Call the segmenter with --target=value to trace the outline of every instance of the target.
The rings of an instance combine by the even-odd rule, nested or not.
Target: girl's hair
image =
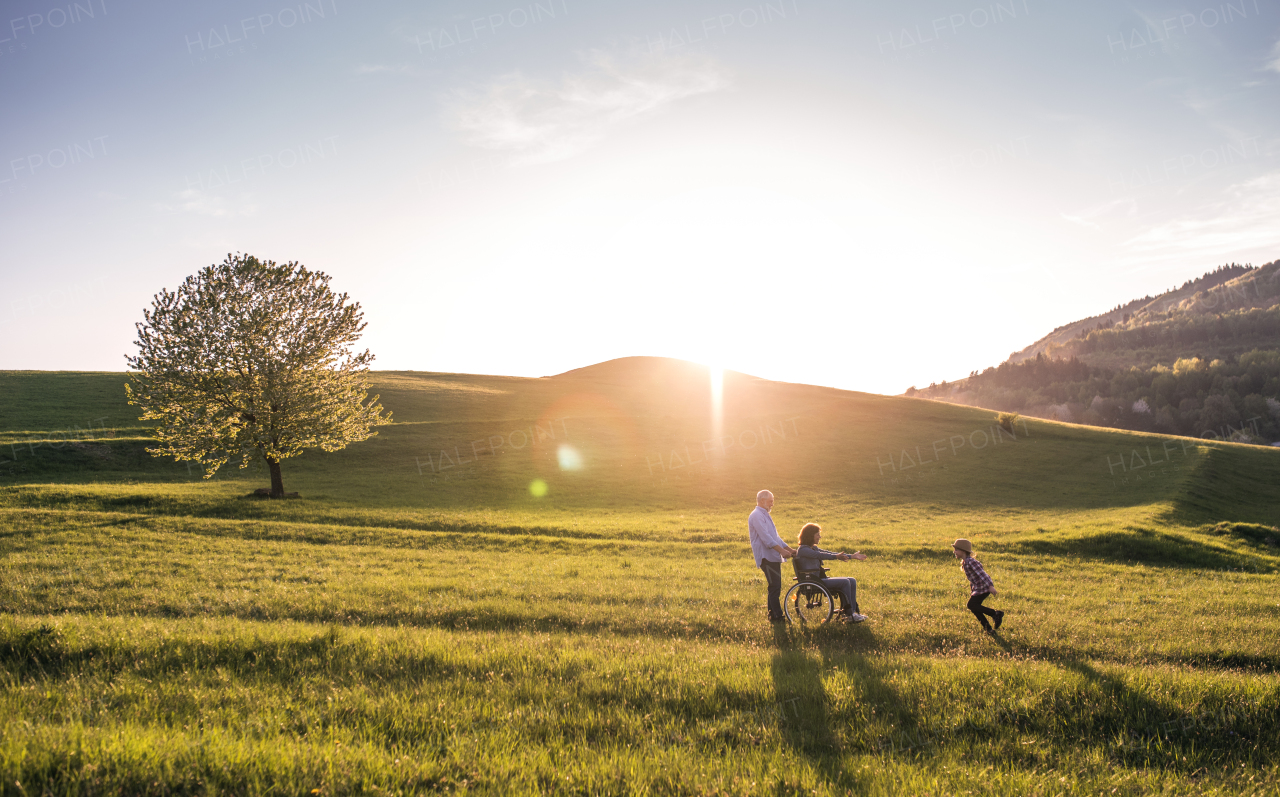
[[[817,533],[821,531],[821,527],[817,524],[813,523],[807,523],[802,528],[799,535],[799,545],[813,545],[816,537]]]

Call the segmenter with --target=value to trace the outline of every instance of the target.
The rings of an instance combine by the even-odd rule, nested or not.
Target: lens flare
[[[582,469],[583,465],[583,459],[581,453],[573,447],[567,444],[562,444],[558,447],[557,456],[559,466],[562,471],[576,471]]]
[[[531,495],[537,498],[544,497],[548,491],[548,485],[543,479],[534,479],[529,486],[529,491]]]

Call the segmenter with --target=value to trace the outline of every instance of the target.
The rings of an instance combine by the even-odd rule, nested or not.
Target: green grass
[[[246,497],[266,473],[226,469],[211,481],[144,454],[146,431],[123,406],[120,374],[0,374],[7,403],[0,422],[0,618],[0,792],[7,794],[321,793],[830,794],[1280,794],[1280,532],[1280,452],[1030,421],[979,450],[966,443],[996,424],[992,412],[734,377],[726,387],[725,435],[754,430],[769,442],[706,453],[706,462],[671,469],[710,437],[705,384],[678,365],[631,361],[546,380],[403,373],[375,375],[396,422],[366,444],[285,463],[286,486],[303,499],[276,502]],[[777,525],[790,538],[807,519],[824,524],[824,546],[864,550],[870,559],[834,568],[859,579],[859,602],[872,621],[854,627],[772,628],[763,622],[763,581],[745,546],[745,518],[760,487],[778,493]],[[985,637],[963,606],[968,590],[948,544],[968,536],[1002,592],[991,603],[1009,612],[1000,636]],[[434,474],[419,462],[499,435],[494,449]],[[544,439],[516,448],[511,431],[541,429]],[[581,469],[562,470],[560,445],[571,445]],[[90,433],[73,419],[108,418]],[[537,478],[550,486],[540,499],[527,488]]]

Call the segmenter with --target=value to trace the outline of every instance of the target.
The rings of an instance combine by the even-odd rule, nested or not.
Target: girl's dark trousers
[[[991,593],[979,593],[981,594],[972,595],[968,602],[967,607],[977,618],[984,629],[991,630],[991,626],[985,616],[996,617],[998,612],[982,605],[983,602]]]

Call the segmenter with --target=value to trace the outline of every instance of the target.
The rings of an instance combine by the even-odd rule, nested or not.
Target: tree
[[[353,356],[351,349],[365,327],[360,305],[330,291],[328,276],[291,261],[282,265],[241,254],[189,276],[176,292],[161,290],[137,327],[139,354],[126,358],[132,373],[126,390],[130,404],[141,407],[141,420],[158,420],[157,447],[146,449],[153,455],[200,462],[208,479],[233,456],[240,455],[242,470],[258,455],[267,461],[273,498],[285,495],[279,462],[313,447],[332,452],[377,434],[371,428],[390,423],[390,415],[367,390],[368,364],[374,359],[368,350]]]

